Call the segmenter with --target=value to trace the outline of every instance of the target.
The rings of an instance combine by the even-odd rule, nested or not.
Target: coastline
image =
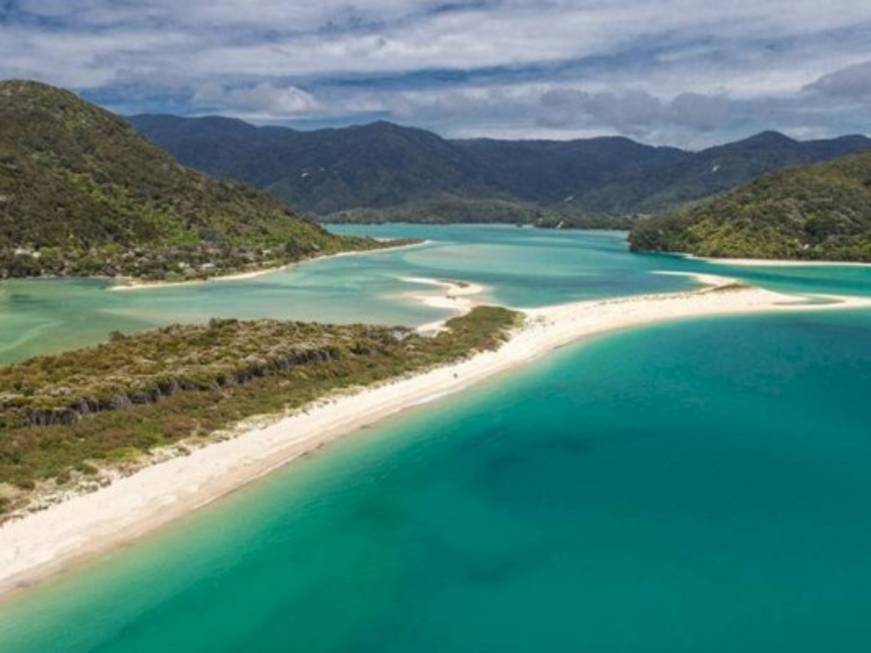
[[[482,296],[487,294],[491,288],[480,284],[444,279],[436,279],[417,277],[400,277],[400,281],[445,289],[442,295],[411,291],[401,295],[410,300],[430,307],[451,310],[457,315],[463,315],[482,302]],[[445,320],[438,320],[416,327],[417,332],[433,335],[443,329]]]
[[[689,254],[679,253],[685,259],[715,264],[743,267],[848,267],[871,268],[871,263],[852,261],[832,261],[785,259],[763,259],[741,258],[725,258],[705,257]]]
[[[112,292],[119,292],[178,287],[218,282],[246,280],[278,272],[311,262],[347,256],[370,254],[388,251],[395,251],[422,246],[433,241],[427,240],[395,246],[386,246],[375,249],[346,251],[321,255],[288,263],[278,266],[199,279],[194,279],[179,281],[143,281],[128,277],[116,277],[116,284],[105,289]]]
[[[563,346],[596,335],[642,325],[697,317],[793,311],[839,310],[871,307],[871,299],[822,295],[794,296],[737,284],[733,279],[711,275],[693,275],[705,287],[685,292],[588,301],[524,310],[526,321],[499,350],[477,354],[469,359],[408,377],[322,399],[307,409],[251,427],[237,436],[194,449],[188,456],[171,458],[144,468],[93,493],[80,495],[0,526],[0,600],[58,573],[91,556],[119,547],[347,434],[408,409],[463,390],[486,379],[506,373]],[[413,280],[446,288],[446,297],[464,291],[462,306],[475,306],[474,295],[483,292],[483,287],[430,279]],[[451,307],[463,311],[457,300],[426,295],[428,301],[450,302]],[[829,303],[805,303],[816,298]]]

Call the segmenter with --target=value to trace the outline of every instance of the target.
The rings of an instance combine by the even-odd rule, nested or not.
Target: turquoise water
[[[656,274],[661,271],[730,273],[768,287],[799,292],[828,292],[871,293],[871,268],[731,268],[666,256],[629,255],[623,233],[537,230],[503,226],[462,226],[446,227],[393,225],[385,226],[333,226],[342,233],[370,233],[377,236],[422,238],[431,241],[416,248],[319,260],[253,279],[116,293],[106,291],[111,282],[96,280],[19,280],[0,283],[0,363],[101,342],[112,331],[135,331],[175,322],[202,322],[214,317],[297,319],[344,323],[357,321],[417,325],[446,317],[448,313],[410,301],[406,294],[432,288],[402,281],[403,277],[451,278],[483,283],[491,288],[489,301],[516,306],[537,306],[584,299],[684,290],[695,285],[686,277]]]
[[[495,288],[494,296],[500,302],[518,306],[537,306],[576,300],[687,289],[690,285],[680,277],[662,276],[656,272],[709,273],[736,277],[767,288],[799,293],[838,293],[871,296],[871,266],[765,266],[739,267],[686,259],[678,256],[629,254],[624,232],[540,230],[491,225],[486,226],[364,225],[332,225],[331,229],[340,233],[392,238],[402,237],[432,239],[437,241],[412,259],[422,276],[454,276],[491,285]]]
[[[0,651],[12,653],[182,651],[431,652],[776,652],[863,651],[871,648],[871,421],[865,404],[871,384],[871,311],[686,321],[611,334],[561,351],[518,373],[422,408],[347,439],[301,464],[289,467],[152,536],[0,606]],[[631,257],[610,233],[583,236],[576,257],[605,257],[586,274],[579,266],[521,280],[514,257],[525,244],[499,245],[492,241],[541,237],[535,232],[458,228],[474,247],[497,247],[510,262],[493,266],[463,257],[452,274],[447,244],[421,250],[429,275],[489,281],[500,298],[595,296],[609,292],[594,269],[622,256],[630,268],[616,294],[635,292],[649,284],[683,282],[648,272],[693,265],[713,272],[720,267],[661,257]],[[734,270],[761,283],[799,291],[868,292],[868,271],[857,268]],[[581,287],[566,291],[569,276]]]
[[[670,260],[654,261],[627,255],[624,234],[616,232],[556,232],[521,230],[511,227],[416,228],[401,224],[383,235],[431,239],[420,247],[315,261],[253,279],[115,293],[106,291],[111,282],[95,280],[29,280],[0,282],[0,363],[17,360],[34,354],[92,344],[105,339],[112,330],[133,331],[169,323],[206,321],[212,317],[300,319],[343,323],[356,321],[416,325],[447,317],[446,311],[426,307],[408,299],[407,292],[432,291],[431,287],[401,281],[402,277],[446,277],[482,282],[493,288],[491,301],[516,305],[541,305],[576,299],[684,289],[693,286],[686,278],[649,274]]]
[[[441,402],[348,441],[302,465],[289,468],[127,551],[23,597],[0,612],[0,649],[5,652],[264,651],[674,651],[859,651],[871,648],[871,479],[871,431],[865,402],[871,382],[871,323],[866,315],[830,314],[690,322],[617,334],[563,352],[528,370],[462,398]]]

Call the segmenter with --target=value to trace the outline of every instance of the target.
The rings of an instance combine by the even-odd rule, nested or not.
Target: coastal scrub
[[[176,325],[128,336],[115,333],[108,343],[55,355],[41,356],[0,368],[0,498],[0,514],[26,504],[29,492],[46,483],[58,487],[86,480],[101,468],[132,463],[159,446],[179,445],[188,438],[207,438],[252,416],[281,413],[299,408],[341,390],[373,384],[462,359],[478,352],[498,348],[521,319],[520,314],[503,308],[481,306],[462,316],[447,321],[445,329],[430,338],[408,328],[364,325],[330,325],[301,322],[214,320],[205,325]]]

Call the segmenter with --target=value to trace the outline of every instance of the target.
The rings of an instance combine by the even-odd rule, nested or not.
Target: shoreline
[[[422,277],[398,277],[403,282],[436,287],[444,289],[444,293],[440,295],[411,291],[402,294],[401,296],[415,302],[434,308],[451,310],[458,316],[466,314],[476,306],[482,303],[481,297],[489,292],[490,288],[481,284],[445,279],[434,279]],[[416,330],[420,333],[432,335],[443,329],[446,320],[438,320],[417,326]]]
[[[287,416],[249,420],[240,435],[205,445],[182,457],[170,458],[144,468],[94,492],[76,496],[0,526],[0,601],[64,572],[87,559],[125,545],[150,532],[344,436],[360,432],[364,427],[521,367],[561,347],[597,335],[649,324],[710,316],[871,308],[871,298],[824,295],[790,295],[743,285],[730,278],[711,275],[693,275],[703,286],[700,290],[588,301],[522,310],[527,322],[497,351],[479,353],[465,360],[410,376],[324,398],[305,408]],[[447,294],[472,287],[444,280],[415,280],[447,288]],[[477,285],[463,298],[472,307],[483,288]],[[806,303],[823,299],[829,303]],[[448,301],[429,295],[430,300]]]
[[[678,253],[682,258],[714,264],[742,267],[846,267],[871,268],[871,263],[851,261],[802,260],[798,259],[764,259],[742,258],[722,258],[698,256],[691,254]]]
[[[353,250],[321,255],[276,266],[199,279],[193,279],[178,281],[143,281],[128,277],[115,277],[116,284],[105,289],[111,292],[124,292],[129,291],[179,287],[219,282],[246,280],[286,270],[300,265],[317,261],[346,256],[369,254],[391,251],[395,251],[422,246],[433,242],[429,239],[418,242],[394,246],[388,246],[367,250]]]

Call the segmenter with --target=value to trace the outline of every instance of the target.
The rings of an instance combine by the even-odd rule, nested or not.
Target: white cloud
[[[275,117],[294,117],[313,113],[319,109],[320,105],[312,95],[303,90],[293,86],[279,87],[265,82],[248,87],[228,88],[216,83],[206,83],[199,86],[193,96],[193,101],[199,104],[218,106],[233,110]]]
[[[271,0],[152,0],[145,2],[94,0],[27,0],[22,6],[41,15],[64,18],[68,25],[60,34],[77,35],[85,42],[93,38],[97,50],[106,33],[93,34],[93,27],[107,26],[148,39],[172,30],[186,36],[185,45],[169,48],[154,47],[139,57],[159,63],[159,69],[183,69],[194,75],[300,76],[357,72],[395,72],[431,68],[467,69],[488,66],[521,65],[614,54],[638,40],[698,36],[708,40],[733,41],[736,48],[752,38],[799,37],[816,30],[833,29],[871,20],[871,8],[851,0],[831,0],[823,7],[809,0],[740,0],[702,5],[696,0],[626,0],[622,2],[504,2],[453,11],[431,12],[438,3],[430,0],[374,0],[358,5],[332,0],[314,4]],[[133,38],[118,46],[115,52],[125,59],[130,48],[141,51],[140,39]],[[44,48],[51,52],[51,44],[39,43],[29,52],[36,68]],[[61,67],[79,69],[88,66],[88,61],[70,57]],[[109,77],[115,62],[108,60],[98,65],[111,69],[102,76]],[[680,50],[671,54],[671,63],[680,62]],[[716,54],[717,44],[705,46]],[[692,44],[689,52],[698,51],[700,46]],[[788,71],[783,64],[774,73]],[[45,36],[59,36],[55,29]],[[805,60],[802,70],[813,64]],[[776,59],[770,52],[765,58]]]
[[[17,8],[0,28],[0,77],[31,77],[85,91],[125,97],[115,107],[134,111],[139,97],[173,97],[175,111],[209,110],[265,119],[317,118],[328,119],[375,113],[456,133],[578,133],[599,130],[651,138],[719,138],[721,130],[768,128],[841,131],[861,124],[862,116],[843,107],[871,98],[871,49],[871,3],[845,0],[734,0],[728,3],[703,3],[698,0],[489,0],[448,5],[441,0],[325,0],[310,3],[269,0],[17,0]]]

